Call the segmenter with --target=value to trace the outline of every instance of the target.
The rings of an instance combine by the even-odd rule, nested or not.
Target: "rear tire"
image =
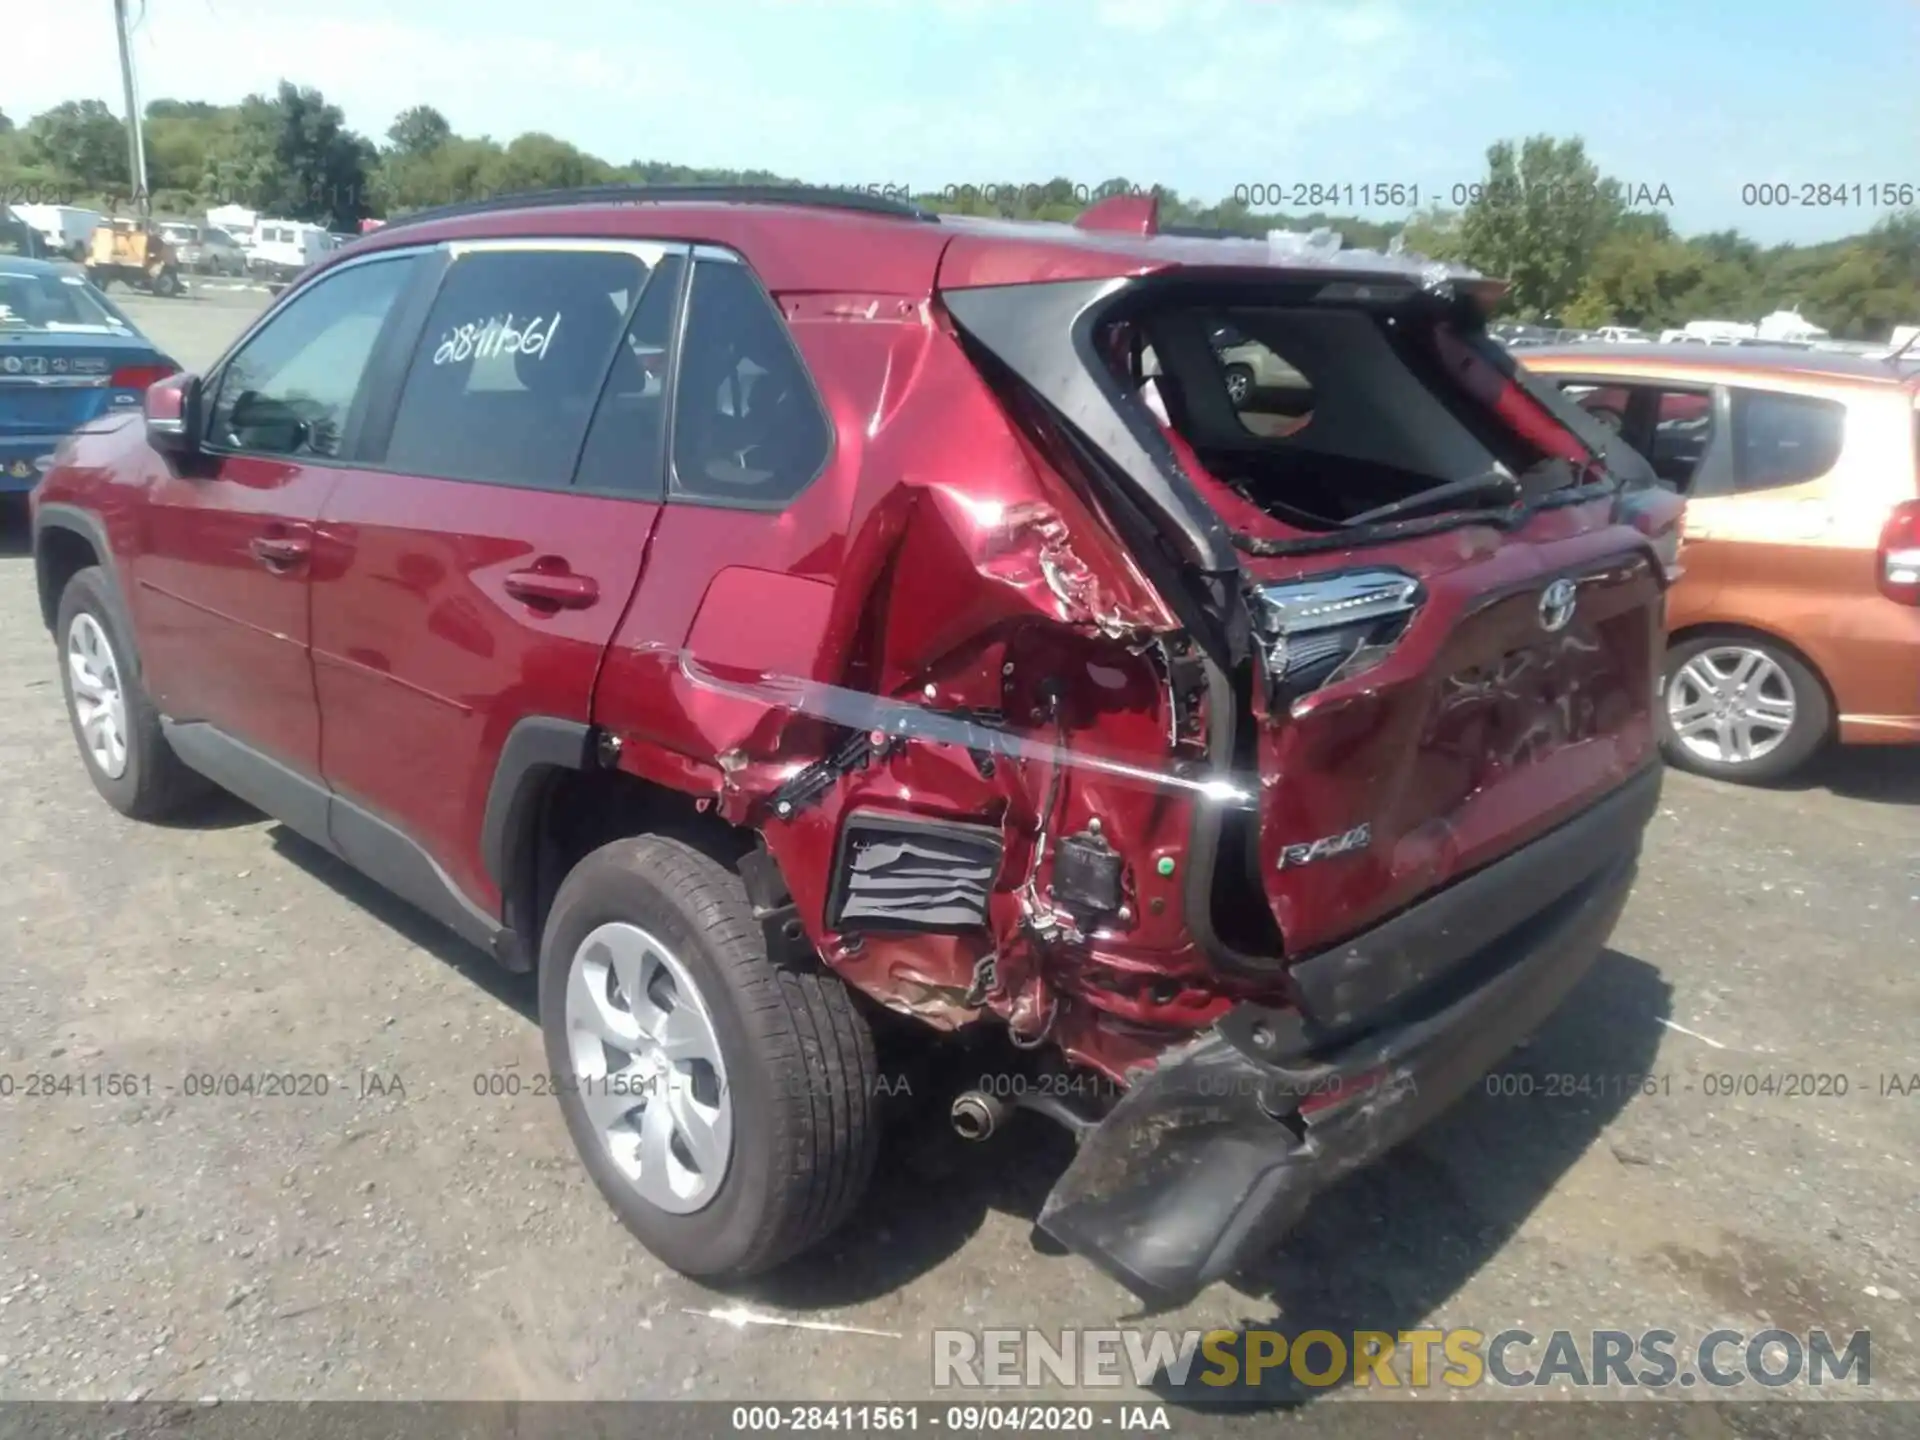
[[[772,963],[738,875],[678,839],[652,836],[611,842],[583,858],[562,883],[549,916],[542,947],[538,997],[547,1057],[564,1118],[588,1172],[623,1224],[660,1260],[684,1274],[721,1281],[768,1270],[824,1238],[847,1217],[870,1179],[877,1143],[877,1070],[871,1033],[837,977],[781,969]],[[656,1106],[665,1138],[650,1137]]]
[[[89,777],[103,798],[120,813],[136,820],[158,820],[174,815],[213,792],[212,783],[187,767],[168,745],[157,713],[141,684],[130,628],[119,614],[103,572],[98,566],[81,569],[70,578],[59,601],[55,627],[63,687],[70,723]]]
[[[1743,783],[1778,781],[1805,763],[1829,741],[1833,708],[1822,680],[1800,658],[1778,643],[1749,634],[1725,633],[1696,636],[1668,649],[1657,712],[1662,753],[1672,765],[1706,776]]]

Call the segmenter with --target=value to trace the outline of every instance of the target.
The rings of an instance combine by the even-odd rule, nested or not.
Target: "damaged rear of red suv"
[[[309,833],[434,908],[514,965],[540,965],[543,1023],[564,1111],[590,1170],[624,1220],[665,1260],[694,1274],[738,1275],[779,1262],[845,1218],[873,1165],[875,1011],[1007,1042],[1035,1082],[956,1098],[954,1124],[981,1137],[1017,1102],[1069,1125],[1080,1144],[1038,1223],[1149,1300],[1179,1300],[1268,1247],[1320,1187],[1384,1151],[1465,1090],[1548,1013],[1595,959],[1626,898],[1659,784],[1651,709],[1679,503],[1613,462],[1604,437],[1518,372],[1483,332],[1494,283],[1399,256],[1160,233],[1150,198],[1109,200],[1072,227],[940,219],[870,203],[636,195],[615,203],[489,207],[386,229],[348,251],[477,247],[632,238],[682,261],[644,343],[629,331],[634,414],[660,409],[661,503],[593,514],[595,534],[631,518],[636,577],[619,592],[585,716],[539,715],[540,627],[587,604],[576,557],[514,558],[535,639],[510,651],[526,682],[487,715],[483,773],[430,776],[437,799],[374,805],[344,770],[312,777],[325,802]],[[458,382],[465,348],[424,296],[385,323]],[[243,772],[189,742],[191,695],[155,701],[174,750],[231,785]],[[479,582],[435,633],[475,651],[499,598]],[[327,546],[371,533],[332,523],[320,501],[312,659],[322,674]],[[733,265],[735,343],[715,342],[701,286]],[[528,376],[591,323],[554,308]],[[195,424],[191,387],[157,401],[164,437]],[[86,498],[56,473],[35,531]],[[323,738],[364,720],[320,690]],[[342,442],[380,469],[378,426]],[[50,620],[59,612],[58,555],[41,563]]]

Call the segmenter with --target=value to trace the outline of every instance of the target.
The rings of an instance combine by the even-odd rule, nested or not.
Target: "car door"
[[[499,894],[481,846],[489,789],[516,736],[581,748],[603,653],[638,578],[661,498],[665,429],[665,363],[686,265],[686,246],[618,241],[539,240],[460,243],[447,247],[444,274],[414,337],[381,386],[388,398],[368,426],[378,463],[339,476],[320,513],[312,607],[315,673],[321,719],[321,771],[334,793],[333,842],[348,858],[436,909],[419,888],[442,885],[471,913],[498,916]]]
[[[717,705],[713,694],[687,685],[681,656],[738,677],[774,673],[813,679],[830,628],[836,578],[848,567],[847,546],[863,452],[860,438],[879,423],[873,404],[899,360],[892,326],[844,323],[848,307],[836,298],[810,311],[798,300],[784,313],[742,256],[704,245],[696,255],[674,367],[667,501],[656,527],[647,566],[610,652],[593,711],[595,727],[633,742],[628,753],[693,757],[697,764],[728,746],[714,737],[759,723],[760,707]]]
[[[1734,448],[1728,395],[1724,387],[1676,380],[1640,379],[1625,381],[1616,376],[1554,374],[1553,380],[1566,396],[1610,428],[1648,463],[1656,477],[1687,498],[1682,533],[1682,578],[1668,599],[1669,628],[1681,629],[1703,612],[1721,586],[1728,552],[1713,539],[1716,519],[1733,487]]]
[[[162,712],[175,721],[202,721],[310,778],[319,775],[319,721],[311,660],[308,597],[313,525],[328,494],[352,461],[365,408],[370,361],[417,264],[417,256],[399,255],[356,262],[324,276],[272,312],[208,375],[204,457],[191,464],[161,469],[148,494],[142,543],[133,548],[133,591],[146,685]]]
[[[1718,582],[1715,611],[1751,622],[1758,618],[1797,637],[1821,635],[1848,613],[1839,603],[1848,595],[1873,596],[1871,557],[1878,538],[1878,515],[1848,518],[1852,524],[1837,524],[1835,496],[1846,491],[1855,463],[1847,456],[1846,435],[1851,422],[1848,403],[1836,397],[1738,385],[1727,387],[1731,442],[1729,462],[1713,489],[1688,503],[1686,564],[1698,567]]]

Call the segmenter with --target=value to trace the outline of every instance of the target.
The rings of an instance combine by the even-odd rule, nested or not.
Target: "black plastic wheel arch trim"
[[[50,632],[54,627],[59,597],[39,589],[42,580],[41,565],[42,536],[50,530],[67,531],[87,540],[97,557],[121,616],[130,624],[132,619],[119,579],[116,560],[104,522],[96,514],[73,505],[55,502],[41,504],[34,515],[32,540],[35,557],[36,583],[45,623]]]
[[[525,716],[514,724],[502,747],[489,790],[482,824],[481,857],[489,877],[504,894],[514,877],[516,849],[529,824],[550,770],[586,771],[595,765],[592,727],[580,722],[547,716]]]

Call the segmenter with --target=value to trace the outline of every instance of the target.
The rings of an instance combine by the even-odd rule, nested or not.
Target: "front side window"
[[[385,321],[412,272],[415,257],[403,256],[356,265],[323,279],[301,292],[244,344],[223,369],[211,415],[207,439],[216,448],[277,455],[329,458],[340,455],[350,411]]]
[[[608,369],[651,272],[646,260],[627,250],[505,248],[471,252],[455,260],[443,282],[406,375],[383,465],[389,470],[443,478],[559,489],[567,487]]]
[[[1655,396],[1651,418],[1653,427],[1647,456],[1657,475],[1683,492],[1690,487],[1715,438],[1712,397],[1708,392],[1691,390],[1661,390]]]
[[[1611,432],[1618,433],[1624,425],[1629,393],[1626,388],[1618,385],[1603,386],[1584,382],[1562,382],[1559,387],[1564,395],[1578,405],[1598,423]]]
[[[703,260],[694,269],[676,382],[672,442],[674,495],[691,500],[755,508],[778,508],[793,498],[821,472],[831,450],[832,430],[801,359],[774,304],[744,264]]]

